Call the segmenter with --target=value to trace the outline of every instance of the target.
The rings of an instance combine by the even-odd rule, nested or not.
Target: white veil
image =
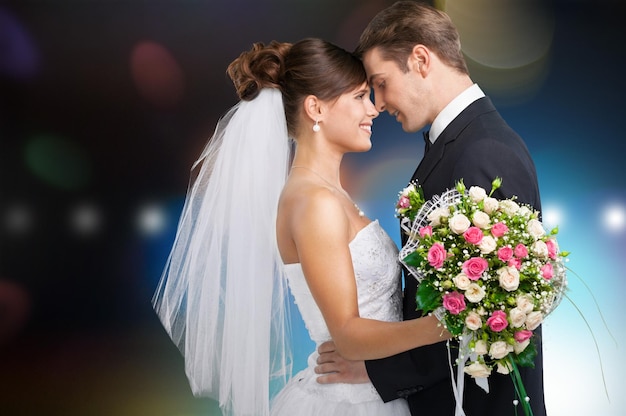
[[[290,155],[290,148],[281,93],[276,89],[262,89],[255,99],[238,103],[219,121],[215,133],[191,171],[198,174],[191,182],[181,216],[174,244],[153,300],[154,307],[165,329],[184,355],[186,372],[194,395],[207,396],[217,399],[226,415],[269,415],[270,387],[275,394],[290,375],[292,360],[289,345],[288,289],[277,247],[275,231],[278,199],[286,179]]]

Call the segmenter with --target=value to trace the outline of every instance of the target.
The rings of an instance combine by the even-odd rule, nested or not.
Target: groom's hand
[[[317,382],[321,384],[344,383],[354,384],[365,383],[370,381],[365,365],[364,361],[352,361],[344,359],[336,350],[335,345],[331,340],[320,345],[318,349],[319,356],[317,359],[317,365],[314,372],[321,375],[317,378]]]

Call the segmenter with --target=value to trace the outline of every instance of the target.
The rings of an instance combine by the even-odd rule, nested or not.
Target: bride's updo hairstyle
[[[282,93],[289,137],[296,137],[300,112],[304,98],[311,94],[324,101],[331,101],[365,83],[367,77],[361,61],[352,54],[333,44],[320,39],[310,38],[292,44],[273,41],[267,45],[255,43],[252,49],[243,53],[229,65],[227,72],[234,84],[240,100],[253,100],[262,88],[278,88]]]

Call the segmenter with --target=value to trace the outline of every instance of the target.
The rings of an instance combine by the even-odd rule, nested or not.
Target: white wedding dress
[[[272,401],[271,412],[272,416],[386,416],[390,415],[407,416],[409,412],[407,402],[402,399],[384,403],[371,383],[361,384],[331,384],[323,385],[316,382],[317,375],[314,371],[318,352],[313,352],[308,359],[308,366],[293,377]],[[376,220],[361,229],[350,245],[357,285],[359,310],[362,317],[385,321],[397,321],[402,319],[402,301],[400,273],[400,267],[397,259],[398,251],[396,246]],[[309,290],[300,263],[285,265],[290,288],[311,338],[318,346],[323,342],[331,339],[327,326]]]

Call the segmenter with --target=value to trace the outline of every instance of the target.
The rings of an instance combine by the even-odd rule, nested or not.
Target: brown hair
[[[404,72],[408,71],[407,60],[415,45],[422,44],[432,51],[446,64],[464,74],[469,74],[461,48],[459,33],[447,14],[426,4],[410,1],[399,1],[378,13],[368,25],[361,36],[355,54],[360,57],[371,49],[378,48],[383,59],[395,61]]]
[[[277,88],[281,90],[289,135],[294,138],[297,129],[300,112],[304,98],[308,95],[314,95],[323,101],[330,101],[366,82],[366,73],[359,59],[345,50],[329,42],[314,38],[308,38],[292,44],[273,41],[266,46],[262,43],[255,43],[251,50],[244,52],[228,66],[227,73],[233,81],[238,95],[243,100],[253,100],[262,88]]]

